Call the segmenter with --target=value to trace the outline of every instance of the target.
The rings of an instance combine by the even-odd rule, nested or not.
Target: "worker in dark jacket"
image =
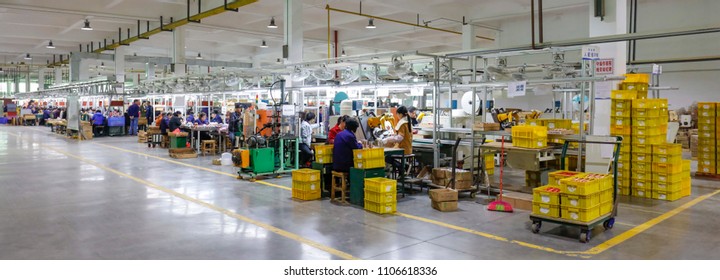
[[[156,125],[159,126],[159,127],[161,131],[161,135],[167,135],[167,131],[169,127],[169,120],[168,115],[166,112],[162,112],[160,118],[157,122],[156,120]]]
[[[138,131],[138,121],[140,117],[140,101],[137,99],[135,99],[132,104],[128,107],[127,112],[129,120],[130,120],[129,135],[137,135]]]
[[[358,142],[355,133],[360,124],[354,119],[348,119],[346,122],[346,129],[337,134],[334,141],[333,154],[333,170],[340,172],[349,172],[349,170],[353,165],[353,150],[358,149],[362,149],[362,144]]]
[[[182,118],[180,117],[181,113],[181,112],[178,111],[174,113],[173,112],[173,116],[170,120],[168,125],[169,129],[170,132],[174,132],[175,130],[180,128],[182,125]]]

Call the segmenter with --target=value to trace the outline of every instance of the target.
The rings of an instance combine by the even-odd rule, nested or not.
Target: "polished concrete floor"
[[[234,177],[235,168],[210,165],[211,157],[177,160],[167,157],[167,150],[148,148],[130,137],[101,138],[83,142],[66,139],[51,133],[48,128],[0,126],[0,259],[377,259],[720,259],[720,206],[720,182],[693,179],[693,196],[673,202],[628,198],[622,199],[616,224],[612,230],[595,229],[590,244],[577,242],[578,229],[545,223],[540,234],[531,234],[528,212],[501,213],[489,211],[469,198],[462,198],[457,212],[443,213],[432,209],[427,195],[413,195],[399,200],[397,215],[377,215],[352,206],[339,206],[326,201],[299,202],[290,199],[290,177],[253,182],[239,181]]]

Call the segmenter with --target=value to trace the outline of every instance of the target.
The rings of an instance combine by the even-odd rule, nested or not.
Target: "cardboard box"
[[[458,199],[458,192],[454,190],[450,189],[431,189],[430,191],[429,189],[429,194],[432,201],[436,202],[457,201]]]
[[[455,175],[456,180],[461,181],[472,181],[473,179],[473,175],[470,171],[458,169],[456,169],[456,177]],[[452,174],[452,171],[448,171],[451,172],[445,177],[451,178]]]
[[[475,123],[473,127],[474,130],[479,131],[496,131],[500,130],[500,124],[496,123]]]
[[[431,178],[432,169],[428,166],[424,166],[418,174],[417,178],[420,179],[426,180]]]
[[[456,180],[454,186],[456,190],[462,190],[471,189],[473,185],[473,181],[471,180]]]
[[[432,208],[433,208],[442,212],[448,212],[455,211],[459,208],[458,207],[457,201],[450,201],[440,202],[432,201],[431,204]]]
[[[433,180],[434,179],[443,179],[448,177],[447,174],[447,168],[434,168],[432,171]]]

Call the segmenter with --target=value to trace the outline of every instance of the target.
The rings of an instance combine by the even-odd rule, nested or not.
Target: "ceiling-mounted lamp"
[[[48,45],[45,47],[49,49],[53,49],[56,47],[54,46],[52,41],[49,41]]]
[[[267,28],[274,29],[278,28],[278,26],[276,25],[274,17],[272,17],[270,23],[267,27]]]
[[[267,45],[265,40],[262,40],[262,43],[260,47],[263,48],[268,48],[268,45]]]
[[[345,51],[343,47],[341,54],[341,57],[343,57],[347,56]]]
[[[365,27],[368,29],[374,29],[377,27],[374,25],[374,21],[371,17],[368,22],[368,25]]]
[[[197,58],[195,59],[202,60],[203,58],[203,56],[202,58],[201,53],[198,53]]]
[[[24,58],[26,60],[31,60],[32,59],[29,53],[28,52]]]
[[[90,23],[88,19],[85,19],[84,24],[84,25],[81,29],[81,30],[92,31],[93,29],[90,25]]]

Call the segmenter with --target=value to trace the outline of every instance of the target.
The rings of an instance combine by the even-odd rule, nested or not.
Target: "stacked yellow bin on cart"
[[[533,200],[533,214],[579,222],[588,222],[594,220],[603,215],[610,213],[613,207],[613,195],[612,176],[608,175],[587,173],[577,173],[565,171],[551,173],[550,183],[555,184],[560,183],[560,186],[549,185],[534,189]]]
[[[717,138],[718,126],[716,109],[717,109],[717,103],[703,102],[698,104],[698,148],[698,170],[697,172],[703,175],[713,175],[717,174],[717,151]]]
[[[385,167],[385,159],[384,148],[368,148],[366,149],[359,149],[353,150],[354,162],[354,167],[358,169],[369,169],[380,168]]]
[[[364,197],[365,201],[364,206],[365,210],[380,214],[392,213],[396,212],[397,206],[397,184],[396,180],[386,179],[388,178],[377,177],[379,178],[368,178],[364,179],[365,186],[364,193]]]
[[[547,131],[549,129],[545,126],[539,126],[522,125],[518,126],[514,126],[511,131],[512,141],[514,147],[526,148],[530,148],[534,149],[543,148],[547,147]]]
[[[581,174],[580,172],[566,171],[556,171],[548,174],[549,179],[548,181],[548,185],[539,187],[533,189],[533,203],[532,214],[539,215],[555,218],[560,218],[560,180]]]
[[[658,145],[666,143],[667,121],[667,113],[663,114],[663,108],[667,108],[667,99],[636,99],[632,101],[632,111],[631,166],[632,181],[631,186],[633,196],[651,198],[653,187],[653,145]]]
[[[333,149],[334,145],[318,145],[314,147],[315,151],[315,162],[322,164],[329,164],[333,162]]]
[[[297,199],[304,200],[317,200],[321,198],[321,178],[320,171],[311,169],[300,169],[292,172],[292,197]]]
[[[662,144],[660,145],[653,145],[653,163],[652,172],[653,179],[652,186],[652,198],[655,199],[673,201],[687,195],[683,194],[689,192],[687,183],[686,178],[689,179],[689,170],[684,172],[685,166],[689,169],[689,165],[682,160],[682,148],[681,144]]]

